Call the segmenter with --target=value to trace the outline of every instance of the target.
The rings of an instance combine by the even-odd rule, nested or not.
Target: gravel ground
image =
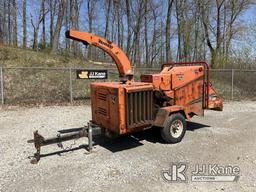
[[[243,191],[256,191],[256,130],[255,123],[256,102],[232,102],[224,104],[224,112],[205,111],[205,118],[194,117],[182,142],[174,145],[163,143],[157,130],[150,130],[130,136],[126,136],[115,140],[110,140],[102,138],[97,139],[98,143],[89,155],[82,145],[87,143],[86,139],[77,140],[72,150],[59,154],[49,154],[60,150],[56,145],[48,146],[42,149],[42,153],[50,155],[42,158],[38,164],[34,165],[30,164],[28,157],[35,152],[32,144],[26,144],[27,140],[32,138],[32,132],[37,129],[43,136],[54,136],[57,130],[81,127],[91,118],[90,106],[56,106],[31,108],[9,107],[0,109],[0,153],[1,157],[0,166],[0,191],[118,191]],[[189,166],[188,176],[196,164],[213,164],[239,166],[241,171],[239,180],[235,182],[192,182],[190,177],[187,183],[166,183],[161,176],[161,170],[168,169],[171,162],[187,162]],[[66,142],[63,147],[70,147],[74,142]]]

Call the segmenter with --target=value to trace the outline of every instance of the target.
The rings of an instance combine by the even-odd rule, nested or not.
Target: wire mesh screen
[[[233,88],[234,86],[233,95],[234,95],[233,98],[235,100],[256,100],[256,84],[255,86],[256,80],[256,71],[234,70],[234,82]]]
[[[15,68],[17,69],[9,68],[4,68],[4,86],[5,104],[32,103],[58,102],[68,101],[70,96],[69,85],[69,70],[54,70],[52,69],[50,70],[30,68]]]
[[[230,99],[232,96],[232,70],[213,70],[213,68],[210,72],[210,80],[213,85],[214,88],[221,97],[225,99]]]
[[[90,85],[92,82],[109,81],[119,82],[119,75],[117,69],[115,68],[108,69],[108,79],[95,80],[87,79],[76,79],[76,69],[63,68],[3,68],[2,76],[3,82],[0,82],[3,86],[0,96],[3,92],[3,99],[5,104],[36,103],[48,103],[65,102],[82,101],[90,98]],[[256,71],[242,70],[232,70],[212,69],[210,75],[211,82],[218,93],[226,100],[256,100],[256,88],[255,84],[256,80]],[[140,74],[152,74],[159,73],[161,69],[155,68],[135,68],[135,81],[140,81]]]
[[[94,82],[97,80],[81,79],[76,79],[76,70],[72,70],[71,78],[72,82],[72,96],[74,101],[82,100],[90,98],[90,83]]]

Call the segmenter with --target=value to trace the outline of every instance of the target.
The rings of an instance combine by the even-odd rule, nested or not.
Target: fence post
[[[4,84],[3,80],[4,82],[3,73],[3,67],[1,67],[0,70],[0,74],[1,88],[1,104],[4,104]]]
[[[70,68],[69,71],[69,77],[70,83],[69,87],[70,91],[70,103],[73,104],[73,91],[72,78],[72,68]]]
[[[232,78],[231,82],[232,80],[231,91],[231,100],[233,101],[234,92],[233,94],[234,90],[234,69],[232,69]]]

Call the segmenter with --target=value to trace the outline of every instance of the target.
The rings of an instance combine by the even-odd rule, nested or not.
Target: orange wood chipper
[[[81,137],[88,137],[90,152],[92,148],[92,135],[98,130],[108,136],[113,137],[136,132],[154,127],[159,127],[161,131],[161,135],[164,141],[168,143],[176,143],[181,141],[186,131],[186,121],[195,115],[200,116],[204,116],[204,109],[209,109],[222,111],[223,107],[223,100],[215,91],[210,82],[210,72],[209,65],[205,62],[186,62],[174,63],[172,62],[163,64],[160,73],[152,74],[142,74],[140,83],[133,80],[134,73],[132,66],[125,53],[117,46],[113,43],[101,37],[85,32],[71,30],[66,32],[67,38],[79,41],[86,45],[90,44],[101,49],[111,56],[117,67],[120,77],[120,82],[97,82],[91,83],[91,100],[92,120],[83,128],[72,130],[60,131],[59,136],[46,139],[37,132],[39,131],[34,132],[34,139],[28,141],[35,144],[37,151],[34,156],[33,162],[37,162],[40,158],[40,152],[41,146],[47,145]]]

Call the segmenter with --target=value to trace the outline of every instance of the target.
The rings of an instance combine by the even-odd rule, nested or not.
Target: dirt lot
[[[0,109],[0,152],[1,156],[0,167],[0,191],[127,191],[252,191],[256,191],[256,120],[255,116],[256,108],[256,102],[234,102],[225,104],[224,112],[206,111],[204,118],[195,117],[189,125],[189,129],[181,143],[173,145],[163,143],[157,130],[150,130],[143,133],[137,133],[133,137],[128,136],[112,141],[101,138],[97,139],[98,143],[94,148],[93,154],[87,154],[82,144],[86,143],[85,139],[77,140],[72,150],[59,154],[48,154],[61,150],[55,145],[43,148],[42,153],[48,155],[42,158],[38,164],[34,165],[30,164],[28,157],[34,153],[34,146],[25,142],[32,137],[32,131],[37,129],[44,135],[51,136],[55,135],[56,130],[81,127],[91,118],[90,106],[78,106],[25,108],[13,107]],[[196,164],[207,164],[209,163],[223,165],[239,166],[241,171],[239,180],[235,182],[191,182],[190,174]],[[187,171],[189,179],[187,183],[166,183],[161,176],[161,170],[168,169],[171,162],[187,162],[189,167]],[[73,142],[64,143],[64,147],[69,147]]]

